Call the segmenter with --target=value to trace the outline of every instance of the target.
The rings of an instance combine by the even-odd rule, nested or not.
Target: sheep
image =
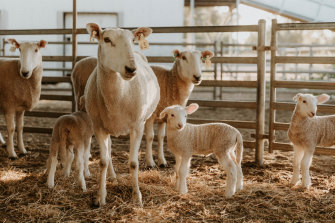
[[[195,125],[186,123],[187,115],[194,112],[199,108],[198,104],[193,103],[185,108],[178,105],[169,106],[160,113],[160,118],[167,122],[167,142],[169,150],[175,155],[176,163],[175,167],[176,177],[176,182],[175,186],[177,191],[182,194],[188,192],[186,182],[186,178],[188,174],[191,159],[192,155],[197,154],[207,155],[211,153],[215,154],[219,162],[227,172],[227,188],[224,195],[228,198],[233,196],[235,192],[243,189],[243,175],[241,165],[243,150],[243,140],[239,131],[235,128],[229,125],[222,123],[214,123]]]
[[[41,48],[45,48],[47,42],[41,39],[38,43],[34,42],[26,42],[20,43],[13,39],[8,39],[9,43],[13,44],[12,51],[19,49],[20,51],[20,59],[0,59],[0,109],[4,114],[6,122],[8,136],[7,147],[8,156],[12,159],[17,158],[17,155],[14,150],[14,144],[13,140],[15,127],[15,123],[17,127],[17,135],[18,147],[21,154],[26,154],[27,152],[24,146],[23,139],[23,122],[24,112],[32,110],[36,106],[39,101],[41,90],[41,85],[43,69],[42,64],[42,56],[40,50]],[[0,134],[0,141],[3,145],[5,143]]]
[[[293,187],[299,182],[300,166],[301,166],[302,182],[302,187],[309,188],[311,184],[309,169],[312,162],[313,155],[316,146],[331,146],[335,144],[335,115],[321,116],[316,116],[317,105],[324,103],[329,100],[330,96],[326,94],[322,94],[318,96],[314,96],[311,94],[306,94],[298,93],[293,99],[296,103],[296,104],[288,131],[288,136],[293,145],[294,149],[293,172],[293,176],[290,182]]]
[[[146,165],[149,167],[155,167],[156,165],[153,159],[152,152],[152,144],[154,136],[153,126],[156,119],[158,122],[158,165],[161,167],[166,167],[167,163],[164,156],[163,147],[166,124],[159,119],[159,114],[166,106],[177,105],[186,106],[187,101],[195,85],[199,85],[201,82],[201,63],[213,57],[213,53],[207,50],[202,52],[196,51],[184,51],[174,50],[173,53],[175,60],[172,69],[168,69],[158,66],[151,66],[158,80],[160,88],[160,95],[161,95],[159,103],[154,113],[147,121],[145,126],[146,144]]]
[[[112,166],[111,157],[111,148],[109,145],[109,135],[116,136],[130,134],[130,153],[129,162],[133,193],[133,201],[142,207],[142,197],[138,183],[138,152],[143,134],[145,121],[152,115],[158,103],[160,95],[159,87],[156,76],[143,56],[133,51],[133,38],[144,33],[151,33],[151,29],[144,27],[139,28],[133,31],[133,36],[130,31],[118,28],[114,29],[110,28],[102,30],[96,23],[88,23],[86,27],[90,36],[98,40],[98,60],[97,65],[87,82],[84,93],[86,111],[91,118],[93,123],[94,133],[100,148],[100,173],[99,190],[95,204],[100,206],[106,204],[106,181],[107,167]]]
[[[53,129],[49,157],[47,161],[47,184],[49,188],[54,188],[54,177],[58,161],[57,158],[59,152],[63,168],[63,175],[67,177],[70,175],[71,167],[74,156],[73,150],[75,149],[76,155],[76,166],[78,173],[78,181],[83,191],[86,191],[85,177],[89,177],[90,175],[88,165],[90,154],[91,139],[93,135],[93,125],[87,113],[82,111],[78,111],[71,114],[62,116],[58,118]]]

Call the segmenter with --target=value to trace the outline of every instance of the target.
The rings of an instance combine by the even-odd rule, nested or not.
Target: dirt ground
[[[179,195],[174,189],[174,175],[173,171],[174,157],[165,146],[165,154],[170,167],[150,170],[145,169],[144,141],[142,143],[139,156],[140,164],[139,178],[144,207],[140,208],[132,204],[131,199],[132,192],[130,178],[128,174],[128,156],[129,140],[114,139],[112,156],[118,179],[118,183],[107,181],[107,205],[97,208],[92,206],[92,202],[97,192],[97,179],[99,171],[99,150],[95,139],[92,144],[90,165],[91,177],[86,179],[87,187],[87,192],[82,192],[76,181],[76,176],[74,166],[69,178],[63,177],[58,165],[55,180],[55,189],[50,189],[46,186],[45,165],[49,151],[50,135],[24,133],[24,142],[29,154],[13,161],[8,159],[5,147],[0,148],[0,222],[7,222],[335,222],[335,174],[334,156],[314,156],[311,169],[312,187],[308,190],[303,189],[299,186],[292,188],[288,184],[292,174],[292,163],[293,153],[277,151],[271,154],[266,151],[264,155],[265,165],[261,167],[254,163],[254,150],[246,148],[244,152],[242,167],[244,175],[244,189],[229,200],[224,197],[226,175],[214,157],[195,156],[191,163],[191,170],[187,181],[189,193],[184,195]],[[201,108],[192,118],[205,118],[255,121],[255,110]],[[36,110],[70,112],[70,103],[42,101]],[[55,120],[25,117],[25,126],[35,126],[52,127]],[[245,92],[236,92],[224,92],[225,101],[232,98],[236,100],[254,100],[252,94]],[[278,121],[289,121],[292,112],[280,112],[277,116]],[[253,140],[250,136],[251,130],[241,130],[244,140]],[[276,138],[287,142],[286,132],[279,132]],[[283,100],[290,101],[294,94],[291,93],[281,96]],[[3,116],[0,116],[0,124],[4,124]],[[2,130],[2,134],[6,137],[6,132]],[[155,150],[153,155],[157,158]],[[154,149],[158,144],[154,143]]]

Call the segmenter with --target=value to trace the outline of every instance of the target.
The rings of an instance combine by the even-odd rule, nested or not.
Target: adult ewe
[[[85,90],[85,104],[86,110],[92,120],[95,135],[100,147],[100,163],[101,169],[98,194],[96,204],[104,205],[106,196],[106,177],[108,165],[112,165],[111,160],[111,148],[108,144],[110,135],[115,136],[130,134],[130,156],[129,161],[133,192],[133,199],[142,206],[142,198],[138,183],[138,150],[141,142],[145,122],[151,115],[156,108],[159,100],[160,92],[156,76],[145,59],[133,50],[133,38],[146,32],[151,32],[150,28],[139,28],[134,31],[134,36],[129,30],[119,29],[106,29],[102,30],[97,24],[90,23],[86,26],[90,35],[98,40],[98,62],[96,67],[88,80]]]
[[[23,141],[23,122],[24,112],[28,110],[29,111],[33,109],[39,101],[41,89],[41,83],[43,70],[42,63],[42,56],[40,50],[46,46],[47,42],[43,40],[37,43],[35,42],[28,42],[20,43],[13,39],[8,39],[9,43],[13,44],[12,50],[14,51],[19,48],[20,54],[20,59],[0,59],[0,111],[4,112],[8,134],[7,147],[7,151],[10,158],[17,158],[17,155],[14,150],[13,135],[14,137],[15,123],[17,126],[17,142],[19,150],[21,154],[26,154],[26,150]],[[0,135],[0,139],[2,139],[1,134]]]

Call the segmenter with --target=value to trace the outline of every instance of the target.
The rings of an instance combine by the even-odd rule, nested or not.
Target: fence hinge
[[[256,47],[258,46],[254,46],[253,45],[252,50],[263,51],[277,50],[277,47],[268,46]]]

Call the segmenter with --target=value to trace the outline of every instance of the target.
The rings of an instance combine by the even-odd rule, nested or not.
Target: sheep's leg
[[[224,155],[218,157],[219,164],[220,163],[223,167],[227,173],[227,180],[225,194],[226,197],[229,198],[233,196],[236,190],[237,176],[237,169],[236,165],[229,155],[227,154]]]
[[[86,140],[85,144],[84,161],[84,174],[86,178],[90,177],[89,164],[90,153],[91,141],[92,138],[90,136],[90,138]]]
[[[145,124],[145,128],[146,144],[146,164],[148,168],[154,168],[156,165],[153,159],[152,150],[152,145],[154,137],[154,131],[153,127],[154,123],[154,118],[151,118],[147,120]]]
[[[107,195],[106,188],[106,180],[108,165],[110,157],[110,154],[108,148],[108,139],[109,135],[105,132],[99,129],[95,129],[95,135],[99,145],[100,149],[100,177],[98,194],[95,203],[97,205],[105,205],[106,201],[106,193]]]
[[[178,191],[179,193],[184,194],[188,192],[186,181],[187,176],[189,171],[190,162],[191,158],[189,157],[181,157],[181,160],[178,173],[179,182],[179,186]]]
[[[3,138],[1,132],[0,135],[0,144],[4,145],[5,144],[5,140]]]
[[[177,155],[175,157],[176,161],[175,170],[176,178],[175,189],[178,190],[179,190],[180,181],[179,170],[182,159],[181,156]]]
[[[305,151],[304,154],[301,164],[302,174],[302,186],[305,188],[309,188],[311,184],[311,181],[309,171],[312,162],[313,154],[313,153],[309,151]]]
[[[10,113],[5,113],[5,117],[7,130],[8,136],[7,147],[7,151],[10,158],[17,158],[17,155],[14,150],[14,142],[13,142],[15,127],[15,123],[14,119],[15,117],[15,113],[13,112],[8,112]]]
[[[142,197],[141,193],[139,189],[138,178],[138,171],[139,167],[138,158],[138,152],[143,134],[144,125],[140,125],[137,129],[132,129],[130,132],[130,154],[129,161],[130,169],[130,173],[132,180],[133,198],[133,202],[140,205],[142,208],[143,206],[142,201]]]
[[[24,146],[23,139],[23,135],[24,115],[24,111],[19,111],[21,112],[16,112],[16,117],[17,135],[17,140],[18,148],[21,153],[22,154],[26,154],[27,152]]]
[[[304,151],[303,148],[295,146],[294,147],[294,153],[293,170],[293,174],[292,178],[290,182],[291,185],[294,186],[299,182],[300,171],[300,167],[302,159],[304,155]]]
[[[52,143],[50,149],[50,153],[49,157],[47,161],[47,172],[48,176],[47,180],[47,184],[49,188],[53,188],[54,186],[54,178],[58,161],[57,156],[58,156],[59,144],[57,143]]]
[[[64,165],[63,174],[65,177],[69,177],[70,176],[71,168],[74,157],[73,149],[73,145],[69,146],[69,148],[61,148],[64,152],[65,153],[64,157],[63,161],[64,159]]]
[[[232,151],[231,150],[230,155],[236,166],[237,170],[237,177],[236,190],[237,192],[242,190],[243,188],[243,174],[242,170],[241,165],[239,165],[236,159],[236,156],[234,151]]]
[[[109,149],[108,153],[110,154],[110,158],[108,166],[108,172],[109,174],[112,178],[112,180],[117,182],[116,175],[112,162],[111,151],[112,153],[112,141],[110,135],[108,138],[108,151]]]
[[[162,167],[167,167],[167,163],[164,156],[164,143],[165,131],[166,123],[164,122],[158,124],[158,163],[159,167],[164,168]]]
[[[76,167],[78,176],[78,180],[79,184],[84,192],[86,191],[86,185],[84,175],[84,167],[85,153],[84,149],[85,149],[84,145],[80,145],[77,149],[76,158]]]

